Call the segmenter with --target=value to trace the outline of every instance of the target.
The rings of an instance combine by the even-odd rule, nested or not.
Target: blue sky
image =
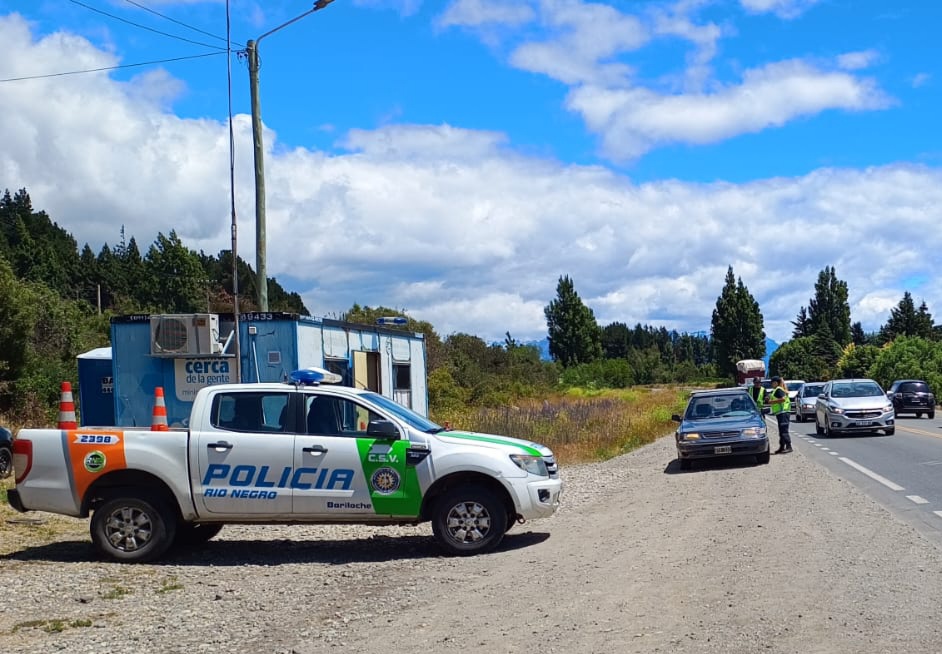
[[[618,320],[692,332],[706,328],[729,265],[759,301],[770,338],[783,342],[825,265],[849,285],[852,319],[875,331],[907,290],[936,314],[942,312],[939,279],[942,211],[942,146],[938,130],[941,48],[934,32],[942,21],[942,2],[862,0],[681,0],[677,2],[550,0],[338,0],[261,41],[261,105],[265,129],[269,275],[301,294],[314,316],[336,316],[354,303],[396,307],[433,324],[442,336],[460,331],[500,340],[507,331],[521,341],[545,336],[544,306],[554,297],[558,277],[568,274],[602,325]],[[144,247],[173,228],[192,248],[215,253],[230,246],[227,59],[224,53],[228,7],[234,49],[310,9],[311,3],[289,0],[35,0],[0,0],[0,37],[6,45],[0,72],[0,81],[0,188],[27,188],[35,204],[94,251],[119,240],[121,226]],[[245,60],[231,54],[239,255],[254,265],[254,197],[248,76]],[[43,75],[127,65],[107,72],[47,77]],[[200,58],[140,66],[132,64],[209,54]]]

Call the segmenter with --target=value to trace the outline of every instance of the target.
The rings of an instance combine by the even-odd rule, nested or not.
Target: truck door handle
[[[233,446],[230,442],[222,441],[221,442],[211,443],[207,444],[207,448],[213,449],[218,451],[227,450],[231,450]]]
[[[303,448],[303,452],[312,454],[318,456],[325,454],[328,450],[324,446],[320,445],[314,445],[312,446]]]

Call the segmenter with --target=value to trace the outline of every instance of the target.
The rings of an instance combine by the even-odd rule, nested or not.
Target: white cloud
[[[869,67],[879,58],[879,53],[874,50],[863,50],[865,51],[849,52],[838,56],[837,61],[839,67],[846,70],[857,70]]]
[[[773,13],[782,18],[789,19],[797,17],[819,2],[821,0],[740,0],[743,7],[748,11],[756,13]]]
[[[911,83],[913,88],[919,88],[924,86],[930,82],[932,77],[930,73],[919,73],[912,77]]]
[[[872,64],[879,55],[874,49],[841,54],[834,64],[835,70],[797,59],[770,63],[745,71],[740,84],[724,83],[715,78],[713,66],[721,38],[735,32],[729,24],[697,21],[697,12],[708,3],[698,0],[637,7],[638,15],[627,14],[611,5],[574,0],[566,2],[546,0],[540,3],[538,20],[547,36],[538,39],[526,33],[508,57],[510,64],[520,69],[548,76],[569,86],[565,107],[581,116],[589,130],[600,138],[601,155],[619,161],[634,159],[658,147],[673,144],[703,145],[783,126],[791,121],[835,109],[855,111],[881,109],[892,103],[873,80],[852,73]],[[641,50],[655,41],[662,42],[678,38],[694,46],[686,54],[683,74],[669,73],[658,77],[658,86],[646,81],[635,61],[643,61]],[[790,19],[814,4],[816,0],[742,0],[743,8],[753,12],[771,12]],[[485,5],[475,0],[460,0],[447,10],[468,14],[460,24],[481,24],[485,18]],[[517,5],[519,11],[529,13],[529,5]],[[499,3],[493,11],[504,12],[507,6]]]
[[[454,0],[445,10],[437,20],[438,26],[443,27],[459,26],[476,28],[488,25],[505,25],[518,26],[532,21],[535,17],[535,13],[531,6],[517,0],[502,2],[498,0]]]
[[[441,334],[468,332],[499,341],[508,330],[520,341],[545,336],[542,308],[553,299],[558,278],[568,273],[600,322],[650,323],[688,331],[706,329],[729,264],[760,302],[772,338],[786,340],[797,311],[811,297],[818,272],[831,264],[849,285],[854,319],[874,330],[887,316],[879,314],[887,301],[901,298],[908,278],[942,276],[936,252],[942,248],[942,170],[901,164],[864,170],[823,169],[802,177],[773,179],[744,184],[667,181],[638,184],[606,168],[568,165],[515,152],[503,134],[442,125],[391,125],[375,130],[352,130],[341,141],[351,151],[337,155],[280,145],[275,132],[267,131],[268,272],[283,282],[288,278],[315,315],[337,315],[355,303],[406,308],[415,318],[429,320]],[[230,246],[228,127],[214,120],[183,120],[165,111],[163,97],[140,95],[136,86],[98,75],[17,83],[0,93],[0,184],[13,190],[26,186],[36,207],[97,252],[104,242],[116,243],[122,226],[145,250],[159,232],[175,230],[190,248],[215,253]],[[0,17],[0,38],[23,55],[0,62],[0,77],[63,69],[79,60],[96,64],[114,59],[83,40],[54,34],[34,44],[22,19]],[[786,71],[757,71],[729,95],[753,93],[755,102],[808,103],[837,78],[826,98],[868,99],[853,77],[794,66]],[[236,197],[241,257],[254,262],[254,194],[250,121],[245,115],[236,116]],[[673,133],[647,113],[644,138]],[[929,284],[924,294],[931,311],[942,312],[942,292]],[[773,246],[780,233],[791,242],[784,256]],[[696,118],[707,119],[710,112],[693,103]],[[713,138],[687,129],[686,139]],[[664,114],[679,111],[668,103],[660,107]],[[747,112],[739,120],[757,120]]]
[[[618,159],[635,158],[660,145],[672,143],[706,144],[784,124],[796,118],[831,109],[856,110],[875,109],[888,106],[891,101],[870,81],[841,72],[821,70],[801,61],[786,61],[745,72],[741,85],[728,86],[711,93],[664,95],[643,88],[615,89],[586,85],[571,91],[566,106],[582,115],[590,129],[601,136],[606,155]]]
[[[638,49],[648,41],[649,33],[638,18],[621,13],[611,6],[576,2],[568,3],[546,2],[543,7],[542,20],[551,36],[548,40],[523,43],[510,56],[511,64],[524,70],[543,74],[568,84],[592,82],[619,85],[624,84],[631,71],[630,67],[615,59],[622,53]]]

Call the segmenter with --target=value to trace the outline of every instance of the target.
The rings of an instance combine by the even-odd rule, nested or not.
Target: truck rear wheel
[[[167,506],[156,497],[132,495],[107,499],[95,509],[90,522],[90,532],[93,543],[102,554],[122,562],[144,562],[153,560],[164,554],[173,542],[176,532],[177,519]]]
[[[468,555],[481,553],[492,550],[500,543],[507,529],[507,509],[495,493],[484,487],[476,485],[469,485],[450,490],[437,500],[432,520],[433,533],[440,546],[449,553],[456,555]]]

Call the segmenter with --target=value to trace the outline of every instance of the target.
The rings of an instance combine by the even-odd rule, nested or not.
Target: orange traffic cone
[[[169,431],[167,413],[164,396],[164,391],[162,387],[155,387],[155,401],[153,409],[151,431]]]
[[[61,385],[61,390],[59,407],[58,429],[72,430],[77,429],[77,425],[73,395],[70,382],[64,381]]]

